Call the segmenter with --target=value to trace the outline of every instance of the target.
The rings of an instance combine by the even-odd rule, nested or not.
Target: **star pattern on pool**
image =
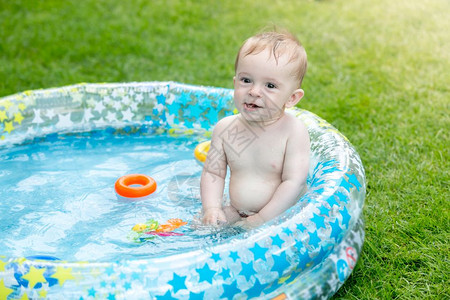
[[[198,269],[196,269],[196,271],[199,275],[199,283],[203,281],[205,281],[211,283],[216,272],[210,269],[209,265],[208,264],[204,264],[202,268]]]
[[[23,102],[22,96],[17,98],[7,99],[1,102],[0,103],[0,139],[4,139],[5,133],[9,134],[13,131],[19,128],[25,118],[23,113],[24,113],[27,107]]]
[[[59,99],[51,94],[44,96],[49,98],[45,107],[28,109],[32,114],[30,128],[25,128],[27,132],[39,133],[46,127],[52,126],[57,129],[65,129],[94,123],[96,127],[104,127],[114,123],[121,122],[133,124],[141,111],[145,112],[145,120],[153,126],[164,128],[171,126],[179,126],[179,130],[189,130],[197,128],[210,129],[220,118],[234,113],[221,107],[229,107],[233,96],[231,90],[221,89],[213,93],[207,93],[203,91],[186,91],[182,89],[172,88],[168,85],[164,88],[158,85],[144,89],[135,90],[124,87],[113,89],[96,88],[80,85],[72,88],[69,94],[63,87],[53,93],[67,93],[68,96]],[[17,129],[16,124],[21,125],[25,118],[24,113],[27,108],[22,100],[23,96],[18,95],[0,104],[0,137]],[[66,106],[80,105],[83,109],[67,112]],[[151,109],[146,108],[151,99],[156,99]]]
[[[180,276],[176,273],[173,274],[173,278],[172,280],[168,282],[173,288],[174,289],[174,293],[178,293],[176,292],[181,289],[186,289],[186,285],[185,283],[187,276]]]
[[[254,261],[258,260],[259,259],[265,260],[266,259],[265,255],[268,250],[268,248],[261,247],[258,243],[254,243],[256,244],[252,248],[248,249],[253,253],[254,257]]]
[[[333,242],[339,242],[345,229],[349,227],[351,216],[346,205],[348,197],[347,187],[356,188],[360,187],[352,175],[346,173],[342,180],[347,183],[339,185],[343,187],[325,200],[329,207],[322,205],[317,207],[308,220],[310,223],[299,222],[295,226],[295,230],[288,226],[282,227],[278,233],[269,236],[263,241],[255,242],[247,249],[248,253],[244,253],[239,250],[228,252],[226,258],[223,253],[211,252],[207,261],[196,268],[195,273],[185,274],[175,272],[162,277],[167,279],[162,281],[156,277],[157,286],[169,286],[170,288],[162,293],[154,293],[155,299],[178,299],[184,295],[188,295],[193,299],[201,299],[206,295],[202,292],[197,293],[190,291],[188,287],[202,284],[215,285],[217,281],[223,282],[221,296],[226,297],[236,294],[244,293],[250,297],[255,297],[272,292],[282,285],[296,280],[297,276],[304,270],[320,263],[331,251]],[[53,283],[63,286],[66,282],[76,280],[70,268],[55,268],[50,274],[44,275],[49,270],[36,268],[32,266],[22,276],[24,288],[41,288],[43,283],[47,283],[47,279],[52,279]],[[141,282],[143,278],[141,272],[131,272],[131,275],[127,275],[123,272],[117,273],[116,266],[110,265],[101,272],[112,279],[117,278],[123,281],[122,289],[126,291],[132,288],[131,282]],[[97,287],[93,286],[87,289],[88,296],[115,299],[115,293],[107,290],[117,288],[115,284],[103,279]],[[258,276],[257,262],[267,265],[268,271],[275,274],[279,279],[277,283],[270,283],[262,281]],[[293,238],[305,234],[309,238],[305,240],[297,239],[295,243],[296,254],[280,251],[286,243],[290,243]],[[230,269],[224,262],[228,260],[233,263]],[[247,288],[243,283],[253,283]],[[332,209],[337,206],[340,208],[332,211]],[[144,265],[141,270],[145,272]],[[242,279],[236,281],[237,277]],[[312,228],[310,224],[314,224]]]

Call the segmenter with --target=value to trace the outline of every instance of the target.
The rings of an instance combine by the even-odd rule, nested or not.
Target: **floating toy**
[[[120,177],[115,184],[115,189],[118,194],[123,197],[130,198],[136,198],[148,196],[156,190],[157,185],[154,179],[148,176],[141,174],[131,174]]]
[[[146,223],[139,223],[133,226],[132,230],[136,232],[143,232],[147,230],[155,230],[159,228],[159,222],[153,219],[149,219]]]
[[[211,141],[206,141],[197,145],[194,151],[194,155],[198,162],[203,163],[205,162],[209,148],[210,150]]]
[[[159,224],[159,222],[153,219],[149,219],[146,223],[138,223],[132,227],[132,231],[128,236],[132,241],[137,242],[143,242],[147,240],[151,240],[157,236],[167,237],[165,236],[181,236],[185,234],[174,232],[172,231],[187,224],[188,223],[178,218],[174,218],[169,220],[164,224]]]
[[[153,232],[146,232],[145,234],[149,235],[166,236],[182,236],[185,234],[174,232],[157,232],[151,231]]]

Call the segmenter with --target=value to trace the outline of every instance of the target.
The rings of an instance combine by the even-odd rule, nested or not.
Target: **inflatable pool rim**
[[[6,298],[51,296],[88,297],[134,297],[154,299],[221,298],[249,298],[259,297],[269,299],[277,296],[291,298],[327,298],[334,294],[352,272],[361,251],[364,235],[362,213],[365,191],[365,177],[360,158],[347,139],[328,123],[310,112],[294,108],[291,112],[305,122],[311,135],[312,161],[307,192],[296,205],[277,218],[256,229],[205,249],[154,258],[105,262],[73,262],[44,259],[31,259],[0,256],[0,294]],[[97,130],[108,130],[117,134],[157,134],[163,132],[173,135],[188,135],[199,140],[209,138],[211,129],[219,118],[235,113],[231,89],[195,86],[171,82],[142,82],[109,84],[82,84],[50,89],[28,91],[0,98],[0,111],[3,115],[0,131],[0,148],[11,147],[18,144],[39,141],[50,135]]]

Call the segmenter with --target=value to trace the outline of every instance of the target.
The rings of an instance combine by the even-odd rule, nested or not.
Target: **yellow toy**
[[[194,151],[194,155],[198,162],[203,163],[205,162],[208,152],[210,149],[211,141],[206,141],[197,145]]]
[[[138,223],[132,227],[132,231],[129,235],[129,238],[135,242],[142,242],[151,239],[155,238],[157,236],[182,236],[182,233],[172,232],[176,229],[187,224],[188,223],[178,218],[169,219],[166,224],[159,224],[159,222],[153,219],[149,219],[146,223]]]

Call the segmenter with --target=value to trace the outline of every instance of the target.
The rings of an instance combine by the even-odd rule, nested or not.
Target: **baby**
[[[306,178],[308,173],[310,144],[307,129],[300,120],[289,114],[285,113],[285,109],[296,105],[304,95],[304,91],[300,88],[307,66],[306,52],[297,39],[288,33],[266,32],[252,37],[245,41],[238,53],[235,64],[234,91],[234,101],[239,114],[224,118],[218,122],[213,131],[210,148],[201,177],[201,196],[203,208],[203,223],[214,225],[222,223],[236,224],[243,227],[249,228],[258,226],[282,213],[294,204],[306,190]],[[229,187],[230,205],[223,207],[223,193],[227,167],[231,170]]]

